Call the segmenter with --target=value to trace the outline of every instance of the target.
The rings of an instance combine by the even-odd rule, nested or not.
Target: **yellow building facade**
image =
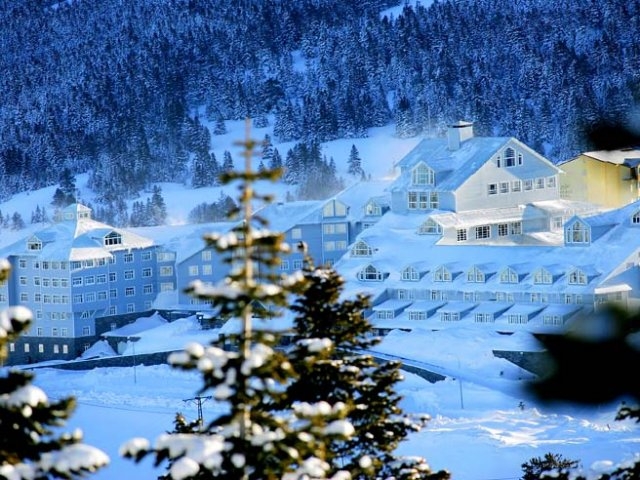
[[[563,172],[560,176],[560,196],[564,199],[588,202],[611,208],[623,206],[640,199],[640,150],[634,149],[627,149],[623,150],[586,152],[573,159],[559,165]]]

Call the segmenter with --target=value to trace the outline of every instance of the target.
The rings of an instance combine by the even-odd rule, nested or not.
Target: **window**
[[[346,210],[346,206],[340,202],[335,200],[330,200],[323,208],[323,217],[339,217],[346,216],[347,211]]]
[[[382,280],[382,273],[373,266],[369,264],[366,268],[359,272],[358,276],[359,280],[368,281],[378,281]]]
[[[538,189],[544,189],[545,187],[545,179],[543,178],[536,178],[535,184],[535,188]]]
[[[124,254],[124,262],[126,263],[130,263],[134,261],[134,254],[129,252]]]
[[[508,224],[504,223],[502,224],[498,224],[498,236],[507,236],[509,231],[508,226]]]
[[[175,259],[175,254],[171,252],[158,252],[157,255],[157,260],[160,262],[165,262],[174,261]]]
[[[410,311],[409,313],[408,311],[408,316],[409,320],[426,320],[427,318],[427,313],[424,311]]]
[[[88,326],[84,326],[82,329],[82,334],[83,336],[87,336],[91,334],[90,327]]]
[[[475,322],[478,323],[489,323],[493,322],[494,319],[492,314],[490,313],[476,313],[475,316]]]
[[[519,180],[513,180],[512,183],[511,188],[512,192],[520,192],[522,189],[522,182]]]
[[[148,267],[142,270],[142,276],[143,278],[147,278],[152,276],[152,269]]]
[[[294,239],[301,239],[302,237],[302,229],[300,228],[295,228],[291,229],[291,238]]]
[[[60,285],[60,279],[56,278],[53,278],[52,277],[51,282],[52,287],[59,287]]]
[[[465,241],[467,240],[467,229],[458,229],[456,233],[456,237],[458,242]]]
[[[528,179],[524,181],[524,189],[525,191],[529,191],[533,189],[533,181],[532,179]]]
[[[18,264],[20,269],[21,268],[26,268],[27,264],[26,259],[19,259]]]
[[[508,317],[508,323],[513,324],[524,324],[528,322],[528,319],[526,315],[518,314],[509,314]]]
[[[110,306],[109,309],[109,315],[116,315],[117,313],[117,307],[115,306]]]
[[[351,256],[358,257],[368,257],[372,255],[372,249],[366,243],[362,241],[358,241],[351,250]]]
[[[402,272],[401,276],[402,280],[409,281],[418,281],[419,279],[419,272],[415,269],[412,267],[406,267]]]
[[[538,269],[534,274],[534,279],[533,277],[534,284],[551,284],[553,281],[552,275],[547,270],[543,269]]]
[[[326,234],[342,234],[346,233],[347,229],[345,223],[339,223],[335,224],[323,224],[323,233]]]
[[[555,188],[556,186],[556,177],[554,176],[549,176],[551,177],[547,177],[547,188]]]
[[[85,302],[94,302],[95,300],[95,293],[93,292],[90,292],[86,293],[84,298]],[[55,304],[55,301],[54,302]]]
[[[500,273],[500,283],[518,284],[518,275],[511,269],[507,268]]]
[[[152,257],[152,253],[149,251],[143,251],[141,257],[143,261],[150,261]]]
[[[509,182],[500,182],[500,193],[503,194],[509,193]]]
[[[475,227],[475,238],[478,239],[486,239],[491,237],[491,229],[490,225],[483,225]]]
[[[570,273],[568,280],[568,283],[574,285],[586,285],[587,283],[587,277],[585,273],[579,270],[575,270]]]
[[[104,237],[104,246],[120,245],[122,242],[122,237],[119,233],[115,232],[111,232]]]
[[[381,206],[373,202],[370,202],[366,204],[365,209],[365,215],[370,216],[379,216],[383,213],[382,212]]]
[[[27,284],[27,277],[25,276],[20,276],[19,279],[19,284],[23,286],[26,286]]]
[[[107,292],[106,290],[102,290],[102,291],[97,292],[97,299],[99,300],[103,300],[103,301],[107,299]]]
[[[173,274],[173,267],[171,266],[161,266],[160,269],[160,276],[172,276]]]
[[[467,280],[468,282],[479,283],[484,283],[485,279],[485,274],[476,267],[472,267],[467,273]]]
[[[199,270],[198,265],[192,265],[188,267],[188,272],[189,276],[198,276],[199,274]]]
[[[34,276],[33,281],[34,286],[39,286],[41,285],[41,281],[40,277],[35,277]]]
[[[51,279],[47,277],[43,278],[42,279],[42,286],[45,287],[49,287],[51,282]]]
[[[303,266],[303,261],[301,260],[294,260],[293,263],[293,268],[294,270],[298,270],[302,268]]]
[[[521,235],[522,233],[522,222],[518,221],[519,222],[514,222],[510,224],[510,234],[513,235]]]
[[[109,272],[109,282],[113,282],[117,281],[117,272]]]
[[[339,240],[335,242],[335,246],[336,250],[343,251],[347,249],[347,242],[344,240]]]
[[[131,303],[128,303],[126,307],[127,314],[128,313],[134,313],[135,311],[135,304]]]
[[[580,221],[575,221],[566,231],[566,243],[590,243],[590,233],[589,228],[585,224]]]
[[[516,164],[516,154],[514,149],[509,147],[509,148],[505,149],[504,154],[504,165],[507,167],[514,167]]]
[[[281,260],[280,266],[280,270],[283,271],[288,271],[289,269],[289,261],[287,260]]]
[[[29,353],[30,351],[30,344],[26,343],[24,345],[24,351],[25,353]]]
[[[37,251],[42,249],[42,242],[36,238],[31,238],[27,243],[27,248],[28,250]]]
[[[432,169],[425,165],[426,164],[421,163],[413,169],[412,174],[412,185],[433,185],[435,177]]]
[[[117,290],[115,289],[110,289],[109,292],[109,298],[113,299],[117,298]]]
[[[328,242],[324,242],[323,247],[324,251],[334,251],[336,248],[335,242],[333,241],[326,241]]]
[[[85,285],[93,285],[95,282],[95,277],[93,276],[88,276],[84,278],[84,281]]]
[[[71,269],[74,270],[81,269],[82,267],[82,262],[78,261],[71,261]]]
[[[418,233],[421,234],[442,234],[442,229],[440,224],[431,219],[427,219],[419,228]]]
[[[492,183],[488,185],[488,191],[487,189],[488,195],[494,195],[498,193],[498,188],[496,183]]]
[[[44,344],[38,344],[38,353],[44,353]]]
[[[205,261],[211,261],[212,259],[212,251],[210,250],[203,250],[201,253],[202,260]]]
[[[640,210],[633,215],[631,220],[633,224],[640,224]]]
[[[37,327],[36,331],[36,335],[40,337],[43,336],[44,332],[43,333],[43,328],[41,327]]]
[[[437,268],[434,274],[434,281],[439,282],[449,282],[453,279],[452,278],[451,272],[444,267],[441,267],[443,266]]]
[[[28,302],[29,300],[29,298],[28,293],[23,292],[21,293],[20,294],[20,301],[23,302]]]
[[[125,290],[125,296],[134,296],[135,294],[135,287],[126,287]]]
[[[212,265],[208,264],[202,266],[202,274],[205,275],[212,275],[213,272]]]
[[[40,293],[35,293],[34,296],[34,301],[37,302],[41,302],[42,300],[42,294]]]

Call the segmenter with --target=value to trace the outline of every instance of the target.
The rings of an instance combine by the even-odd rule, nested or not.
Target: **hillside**
[[[585,132],[595,121],[631,122],[638,95],[640,64],[640,0],[607,0],[602,2],[527,0],[519,2],[495,2],[480,0],[429,2],[397,9],[398,0],[340,1],[336,0],[196,1],[157,2],[150,0],[131,2],[77,0],[60,3],[21,0],[0,4],[0,35],[3,51],[0,68],[11,73],[0,78],[0,175],[0,198],[56,184],[65,166],[76,174],[85,173],[103,209],[117,208],[119,199],[130,200],[156,182],[176,182],[189,186],[201,180],[198,162],[212,162],[211,154],[231,122],[251,116],[258,128],[272,127],[274,141],[313,144],[342,139],[361,139],[373,129],[392,124],[399,139],[439,133],[450,122],[463,118],[475,122],[478,134],[515,136],[556,162],[589,148]],[[223,151],[215,155],[221,164]]]

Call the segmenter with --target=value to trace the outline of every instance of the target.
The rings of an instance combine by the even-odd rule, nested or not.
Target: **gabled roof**
[[[640,150],[636,149],[621,149],[619,150],[606,150],[585,152],[576,158],[583,156],[602,162],[617,165],[623,165],[631,167],[634,167],[640,164]],[[575,160],[575,158],[563,163],[562,164]]]

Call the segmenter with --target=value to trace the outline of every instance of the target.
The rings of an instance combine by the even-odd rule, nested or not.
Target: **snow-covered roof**
[[[640,162],[640,150],[636,149],[622,149],[618,150],[605,150],[584,152],[582,155],[599,161],[616,165],[637,166]],[[570,159],[568,162],[562,162],[567,163],[571,161]]]
[[[100,258],[109,258],[114,250],[145,248],[154,245],[153,240],[139,235],[131,231],[112,227],[106,224],[94,220],[87,216],[83,216],[73,213],[78,211],[85,215],[89,215],[90,209],[74,203],[65,209],[57,216],[59,220],[51,225],[24,238],[0,250],[0,256],[19,255],[36,255],[40,258],[46,260],[75,261]],[[111,232],[116,232],[121,238],[121,243],[105,246],[104,237]],[[36,251],[28,249],[27,240],[35,237],[42,241],[42,249]]]

